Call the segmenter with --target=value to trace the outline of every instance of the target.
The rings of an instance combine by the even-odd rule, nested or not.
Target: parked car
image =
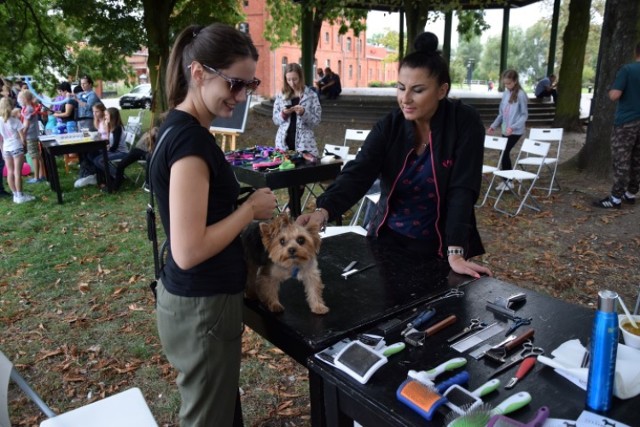
[[[151,107],[152,97],[151,84],[142,84],[137,86],[130,92],[122,96],[119,101],[119,104],[122,109],[128,109],[141,108],[150,109]]]

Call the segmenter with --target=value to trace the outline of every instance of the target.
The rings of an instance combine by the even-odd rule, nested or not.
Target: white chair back
[[[370,130],[352,129],[347,129],[345,132],[345,136],[343,145],[347,145],[347,141],[351,141],[364,142],[366,138],[370,132]]]
[[[490,192],[493,186],[495,179],[494,171],[499,170],[507,143],[507,137],[499,137],[486,135],[484,142],[484,158],[482,172],[482,179],[487,182],[487,189],[481,203],[475,206],[480,207],[484,205],[490,196]],[[491,180],[486,175],[491,174]]]

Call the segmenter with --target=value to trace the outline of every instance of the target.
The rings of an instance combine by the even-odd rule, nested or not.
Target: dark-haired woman
[[[501,125],[501,132],[502,136],[507,138],[507,144],[501,162],[501,170],[512,170],[512,164],[510,156],[510,152],[520,139],[525,132],[525,124],[528,117],[528,97],[522,88],[519,83],[519,76],[516,70],[505,70],[502,75],[503,83],[505,89],[499,107],[499,112],[497,117],[487,131],[488,134],[492,134],[497,127]],[[495,190],[500,191],[507,187],[513,188],[513,184],[509,181],[504,181],[497,186]]]
[[[387,246],[391,245],[406,254],[408,258],[435,262],[460,274],[477,277],[481,274],[492,274],[488,268],[468,260],[484,252],[475,221],[474,204],[480,191],[483,154],[484,127],[477,112],[471,107],[447,97],[450,87],[449,67],[437,48],[438,40],[433,33],[423,33],[415,41],[415,51],[400,61],[397,88],[397,98],[399,106],[376,124],[354,160],[346,164],[336,181],[318,199],[316,212],[299,216],[298,223],[314,221],[320,224],[335,220],[357,202],[368,190],[376,178],[380,177],[381,195],[375,214],[368,227],[368,235]]]
[[[170,109],[159,131],[150,173],[151,184],[157,198],[159,211],[169,248],[166,261],[159,278],[157,297],[157,325],[164,352],[172,365],[178,372],[177,382],[182,400],[179,416],[181,426],[229,426],[243,424],[238,391],[241,350],[243,292],[246,279],[246,267],[239,234],[253,219],[270,219],[277,205],[275,195],[267,188],[257,190],[240,206],[235,208],[240,187],[230,166],[208,128],[214,117],[231,117],[234,107],[247,99],[247,94],[257,88],[259,81],[255,77],[258,55],[256,49],[248,36],[232,27],[220,24],[206,26],[189,26],[178,35],[169,58],[166,79],[166,92]]]

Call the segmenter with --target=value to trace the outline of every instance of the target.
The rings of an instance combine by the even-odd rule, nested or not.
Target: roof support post
[[[452,18],[453,12],[448,10],[445,14],[444,36],[443,47],[443,55],[445,60],[450,64],[451,48],[452,26]]]
[[[308,4],[308,0],[301,0],[301,40],[302,62],[302,66],[304,75],[304,79],[307,85],[313,86],[314,76],[314,72],[313,68],[314,64],[313,53],[314,40],[313,23],[313,14]]]
[[[510,9],[510,5],[507,5],[503,10],[502,37],[501,44],[499,82],[499,90],[502,91],[504,90],[503,84],[501,76],[503,71],[507,70],[507,60],[509,41],[509,29]]]
[[[555,0],[554,4],[550,37],[548,58],[547,71],[546,75],[549,76],[554,74],[555,62],[555,55],[558,33],[560,6],[561,0]]]

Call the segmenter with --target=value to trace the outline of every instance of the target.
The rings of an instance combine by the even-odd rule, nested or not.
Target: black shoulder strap
[[[147,208],[147,226],[148,238],[152,243],[154,262],[154,271],[156,280],[159,278],[161,269],[161,261],[158,247],[155,210],[154,195],[151,173],[153,163],[159,150],[167,136],[169,134],[173,127],[171,126],[162,134],[155,147],[148,165],[147,172],[150,199]]]

